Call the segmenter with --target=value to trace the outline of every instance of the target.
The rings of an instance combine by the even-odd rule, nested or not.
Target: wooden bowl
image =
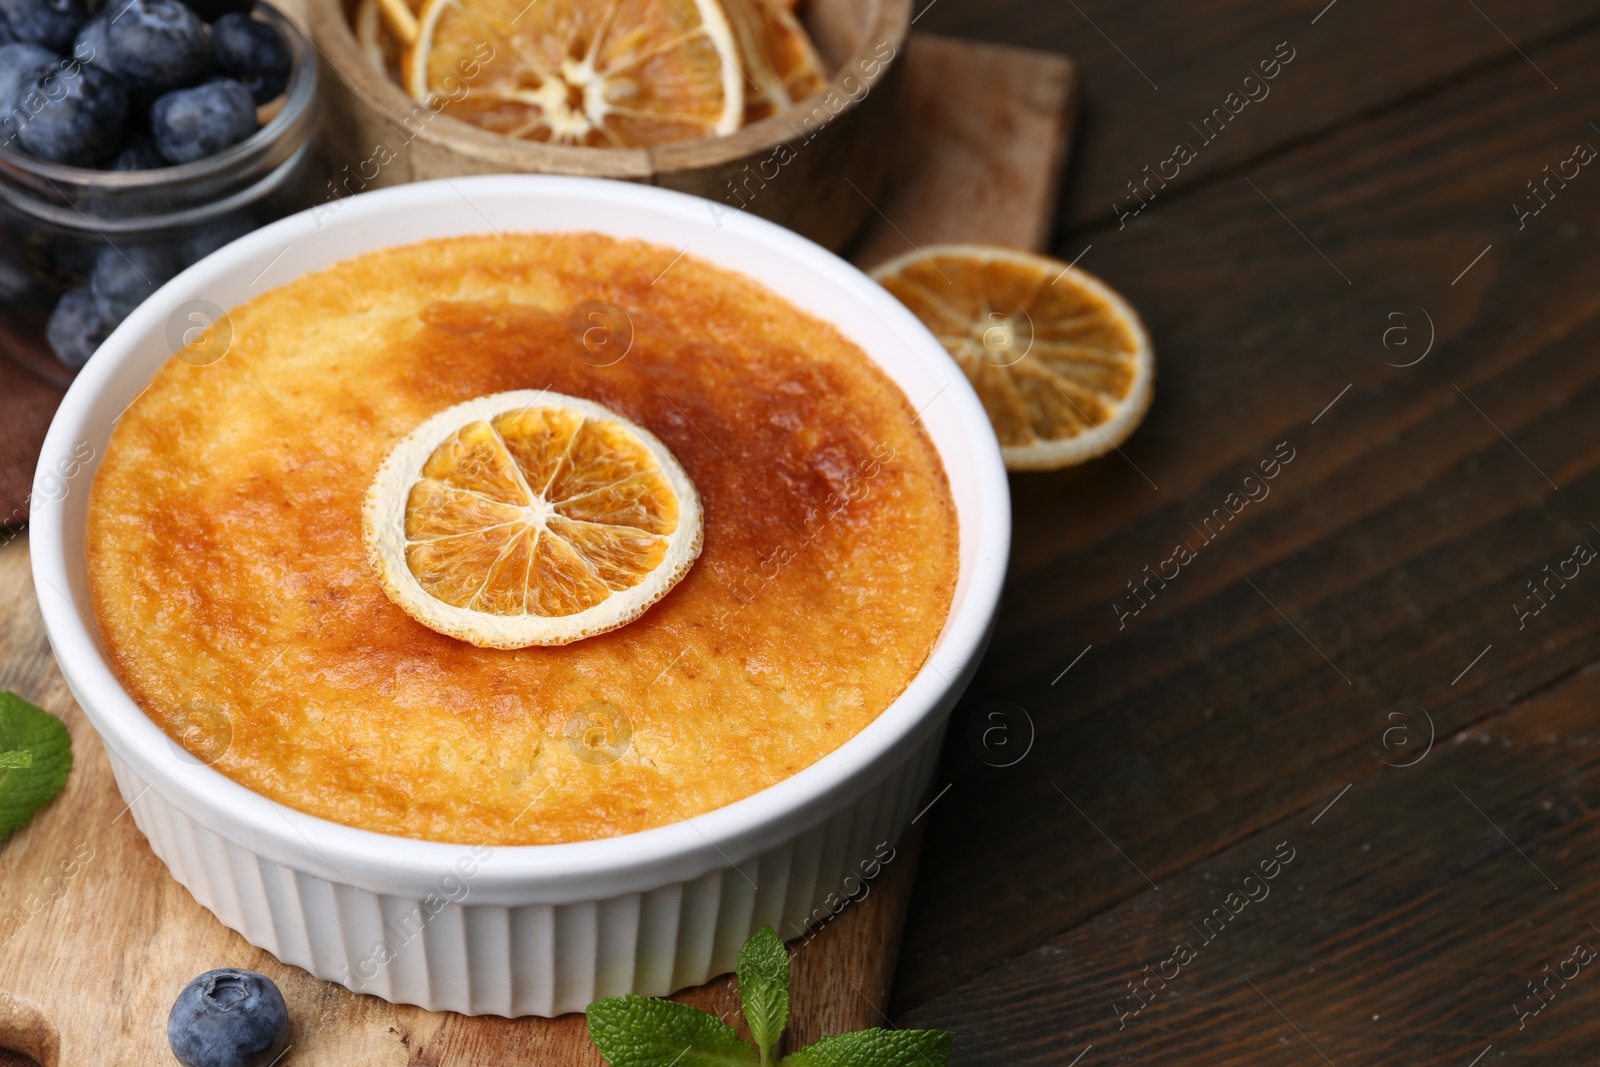
[[[747,210],[794,230],[837,252],[846,245],[870,212],[888,168],[900,67],[912,0],[809,0],[802,18],[831,76],[824,89],[785,113],[765,118],[724,137],[700,139],[652,148],[624,149],[550,145],[505,137],[433,111],[409,97],[362,49],[351,26],[356,0],[308,0],[309,21],[324,64],[327,152],[334,169],[329,196],[340,197],[375,188],[457,175],[520,172],[578,175],[646,182],[713,200],[715,212]]]

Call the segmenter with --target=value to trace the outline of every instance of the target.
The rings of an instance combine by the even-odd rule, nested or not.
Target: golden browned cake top
[[[618,835],[681,820],[743,798],[805,768],[859,732],[905,690],[941,632],[955,585],[959,531],[940,460],[899,389],[847,339],[753,282],[666,248],[590,235],[516,235],[429,242],[360,257],[260,296],[232,312],[232,348],[209,367],[171,360],[119,421],[92,490],[87,551],[94,611],[122,681],[141,708],[192,752],[243,785],[294,808],[355,827],[417,838],[494,845],[562,842]],[[682,464],[704,503],[704,552],[678,585],[634,623],[571,645],[506,651],[476,647],[423,627],[388,599],[363,546],[362,500],[391,447],[429,416],[466,399],[518,389],[546,389],[595,401],[655,433]],[[571,314],[586,301],[611,301],[631,318],[631,350],[612,366],[583,347],[582,330],[601,321]],[[627,323],[615,320],[611,354],[629,345]]]

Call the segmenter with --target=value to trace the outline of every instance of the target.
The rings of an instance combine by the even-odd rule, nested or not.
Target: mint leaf
[[[4,836],[27,824],[35,814],[52,800],[64,785],[72,764],[70,735],[59,719],[10,692],[0,692],[0,836]]]
[[[783,1067],[946,1067],[952,1050],[954,1037],[953,1033],[931,1030],[896,1030],[870,1029],[824,1039],[785,1058],[782,1062]]]
[[[749,1029],[760,1050],[762,1067],[774,1063],[789,1011],[790,961],[786,946],[771,926],[764,926],[747,941],[739,953],[737,969],[738,988]]]
[[[625,997],[608,997],[591,1004],[586,1011],[590,1038],[612,1067],[758,1067],[758,1051],[739,1038],[736,1032],[716,1017],[676,1002],[630,995]]]
[[[785,1067],[947,1067],[955,1036],[943,1031],[873,1029],[826,1038],[779,1061],[774,1059],[788,1020],[790,964],[787,948],[770,925],[757,931],[742,947],[737,964],[738,985],[748,1025],[760,1048],[759,1053],[717,1017],[675,1002],[634,996],[610,997],[590,1004],[587,1015],[590,1038],[611,1067],[770,1067],[779,1062]]]

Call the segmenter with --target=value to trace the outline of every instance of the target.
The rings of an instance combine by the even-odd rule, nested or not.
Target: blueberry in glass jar
[[[213,69],[240,82],[250,89],[256,102],[261,105],[279,96],[287,84],[291,68],[291,57],[285,40],[274,26],[245,14],[231,13],[220,17],[212,24],[210,41]]]
[[[159,169],[169,165],[157,148],[153,139],[147,133],[135,132],[128,135],[117,155],[112,159],[107,169],[114,171],[135,171]]]
[[[103,8],[100,13],[91,18],[78,32],[71,49],[71,56],[80,62],[98,67],[109,73],[116,73],[110,61],[106,39],[107,18]]]
[[[269,3],[246,0],[196,0],[192,7],[215,15],[253,9],[222,28],[225,71],[211,62],[210,27],[199,23],[206,65],[185,84],[159,93],[146,87],[179,76],[195,42],[193,14],[153,16],[177,0],[85,0],[93,13],[64,48],[11,39],[9,13],[42,2],[45,10],[70,9],[73,0],[0,0],[0,144],[9,150],[0,169],[0,359],[12,359],[47,380],[64,386],[124,317],[181,269],[249,231],[309,204],[319,177],[314,153],[316,68],[303,35]],[[129,75],[111,54],[141,34],[151,43]],[[257,137],[257,93],[282,101],[268,130]],[[178,46],[162,53],[157,38]]]
[[[16,134],[22,148],[33,156],[52,162],[80,166],[93,166],[117,151],[129,107],[127,93],[115,77],[95,68],[75,64],[34,73],[20,88],[23,107],[31,112],[35,104],[39,105]]]
[[[17,40],[36,43],[60,53],[68,49],[79,29],[89,16],[86,0],[0,0],[0,17],[4,18],[10,32]]]
[[[46,325],[46,338],[57,359],[70,368],[81,368],[110,333],[114,325],[107,322],[101,314],[98,304],[89,288],[81,287],[67,292],[57,303]]]
[[[160,286],[177,273],[178,265],[172,251],[160,246],[136,245],[107,245],[98,251],[89,285],[103,318],[114,324],[119,323]]]
[[[178,261],[180,266],[187,267],[235,240],[256,229],[258,224],[246,213],[234,213],[211,221],[179,242],[178,249]]]
[[[52,51],[34,43],[19,42],[0,45],[0,144],[12,145],[17,132],[30,116],[23,104],[22,95],[23,86],[32,80],[35,74],[54,68],[60,60]]]
[[[109,0],[104,36],[109,64],[132,92],[153,95],[194,83],[205,73],[209,57],[209,48],[204,24],[196,13],[178,0]]]
[[[221,78],[192,88],[175,90],[157,99],[150,111],[151,131],[159,151],[170,163],[181,164],[207,157],[248,138],[257,128],[254,98],[245,86],[233,79]]]

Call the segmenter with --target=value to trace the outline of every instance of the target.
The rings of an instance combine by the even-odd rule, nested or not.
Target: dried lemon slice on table
[[[482,647],[509,649],[569,643],[625,625],[640,616],[684,577],[702,546],[702,513],[696,490],[675,458],[650,432],[594,402],[550,392],[514,391],[471,400],[434,415],[400,441],[382,465],[364,504],[367,549],[391,600],[424,626]]]
[[[1136,312],[1114,291],[1089,273],[1050,258],[1008,249],[964,244],[919,249],[877,267],[871,275],[923,321],[959,364],[980,397],[1001,444],[1008,470],[1051,470],[1083,462],[1119,446],[1140,423],[1153,395],[1154,360],[1147,334]]]
[[[506,136],[559,144],[624,147],[653,145],[730,133],[739,127],[745,106],[742,70],[734,37],[719,0],[427,0],[420,13],[418,41],[404,56],[405,87],[417,101],[442,100],[445,113]]]

